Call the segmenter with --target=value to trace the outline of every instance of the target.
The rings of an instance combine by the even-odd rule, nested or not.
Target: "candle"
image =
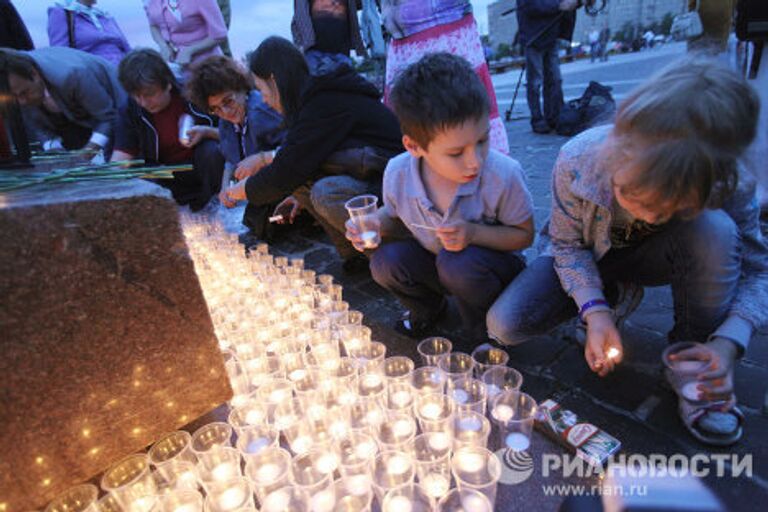
[[[449,435],[445,433],[434,433],[429,436],[428,444],[431,448],[436,451],[443,451],[449,448],[451,443],[451,439]]]
[[[506,423],[512,419],[514,415],[514,411],[512,407],[508,405],[504,404],[500,404],[493,408],[492,414],[493,418],[502,423]]]
[[[609,359],[614,359],[618,357],[620,353],[619,349],[615,347],[610,347],[606,353],[606,358]]]
[[[412,424],[406,420],[401,419],[394,422],[392,426],[392,431],[394,435],[398,438],[405,438],[412,433]]]
[[[291,371],[289,375],[289,379],[294,382],[302,380],[306,377],[307,373],[308,372],[304,369],[298,369]]]
[[[177,486],[182,488],[197,489],[198,487],[198,482],[197,477],[192,469],[191,470],[185,471],[177,476],[176,483]]]
[[[438,473],[430,473],[423,478],[421,483],[428,495],[436,499],[437,499],[445,495],[450,490],[450,480],[445,476]]]
[[[383,382],[381,377],[377,374],[366,374],[362,380],[362,384],[364,388],[374,389],[380,386]]]
[[[461,404],[465,404],[469,399],[469,395],[466,390],[460,389],[453,389],[453,398],[456,403]]]
[[[513,432],[508,434],[505,438],[505,443],[507,447],[515,451],[523,451],[527,450],[530,445],[530,440],[528,436],[522,433],[518,432]]]
[[[245,420],[246,424],[251,425],[256,425],[262,423],[265,419],[265,415],[262,410],[256,409],[252,409],[247,412],[245,416]]]
[[[275,417],[274,421],[274,425],[277,430],[283,430],[289,427],[298,421],[298,417],[292,413],[280,415]]]
[[[278,404],[288,398],[288,391],[284,389],[277,389],[270,392],[269,399],[270,403],[274,404]]]
[[[704,365],[702,361],[688,360],[679,361],[674,364],[674,369],[679,372],[686,373],[693,373],[698,370],[703,369]]]
[[[432,420],[440,418],[442,408],[436,403],[427,403],[420,408],[420,412],[422,416],[426,419]]]
[[[412,397],[409,392],[404,390],[400,390],[395,392],[391,394],[390,399],[391,403],[397,407],[395,408],[404,408],[408,406],[412,401]]]
[[[191,504],[184,504],[186,505],[181,505],[173,509],[173,512],[200,512],[201,510],[202,509]]]
[[[318,457],[315,466],[317,470],[323,473],[327,474],[331,474],[335,471],[338,466],[338,461],[336,455],[332,453],[324,453]]]
[[[212,469],[211,474],[212,478],[217,481],[223,481],[234,477],[239,475],[239,470],[235,466],[235,464],[227,462],[219,464]]]
[[[321,491],[312,496],[311,501],[311,508],[312,512],[329,512],[333,511],[336,504],[335,493],[332,489],[327,489],[322,491]]]
[[[476,417],[464,417],[459,420],[458,424],[459,430],[464,431],[470,431],[474,432],[482,430],[482,421]]]
[[[388,500],[388,508],[381,512],[411,512],[413,508],[412,500],[405,496],[394,496]]]
[[[393,455],[387,462],[386,466],[388,474],[393,475],[401,475],[405,473],[409,470],[411,466],[410,461],[406,457],[399,455]]]
[[[361,459],[367,459],[371,457],[374,452],[375,454],[376,447],[375,443],[370,441],[363,441],[356,447],[355,452],[357,456]]]
[[[266,447],[270,445],[270,440],[265,437],[261,437],[254,439],[249,442],[246,447],[246,452],[250,454],[254,454]]]
[[[280,472],[279,468],[276,464],[272,463],[266,463],[257,469],[256,474],[258,481],[262,483],[266,483],[274,481],[278,477]]]
[[[477,473],[482,470],[485,464],[485,460],[481,454],[473,453],[459,453],[457,456],[457,463],[462,470],[469,473]]]
[[[698,388],[698,382],[689,382],[685,384],[681,388],[681,395],[688,400],[692,401],[696,401],[700,400],[700,392]]]
[[[311,437],[307,435],[296,437],[291,443],[291,447],[296,454],[302,454],[307,452],[311,448],[313,441]]]
[[[346,437],[348,433],[349,428],[346,422],[342,420],[338,420],[330,424],[329,430],[332,436],[337,439],[341,439]]]
[[[217,501],[220,509],[225,510],[233,510],[239,508],[243,505],[246,498],[246,493],[241,487],[235,487],[226,490],[220,495]]]
[[[501,392],[501,388],[498,386],[494,384],[487,384],[487,391],[488,397],[489,399],[496,396],[497,395]]]

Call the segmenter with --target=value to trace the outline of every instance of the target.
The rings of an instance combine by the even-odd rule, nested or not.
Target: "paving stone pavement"
[[[573,325],[563,326],[551,335],[508,350],[511,365],[521,371],[525,378],[523,389],[540,401],[555,394],[570,409],[620,439],[625,454],[717,454],[752,455],[753,477],[723,478],[709,477],[704,480],[730,510],[752,509],[757,500],[768,498],[768,415],[764,409],[768,379],[768,332],[755,335],[736,372],[736,390],[746,417],[744,438],[737,446],[727,449],[713,449],[699,443],[687,434],[677,415],[676,398],[662,378],[660,355],[666,344],[666,333],[672,326],[671,296],[668,287],[647,289],[642,305],[629,319],[624,327],[625,360],[613,374],[603,379],[593,375],[584,361],[582,350],[573,340]],[[346,276],[332,246],[319,227],[310,225],[282,235],[272,245],[273,253],[304,258],[307,267],[330,274],[343,285],[344,297],[353,309],[362,311],[377,340],[387,343],[388,355],[406,355],[418,361],[414,340],[400,335],[391,328],[402,312],[396,300],[374,283],[367,272]],[[551,197],[549,190],[551,167],[559,148],[567,139],[559,136],[531,134],[526,121],[508,122],[511,152],[523,165],[534,199],[536,223],[540,226],[548,214]],[[545,487],[554,484],[593,485],[599,481],[595,478],[565,478],[552,474],[547,477],[535,470],[533,476],[519,485],[499,485],[497,510],[510,510],[515,506],[533,505],[539,510],[555,510],[563,499],[563,495],[547,496]],[[564,453],[561,448],[537,434],[531,452],[536,468],[544,454]],[[437,331],[468,350],[480,340],[463,339],[449,326]]]

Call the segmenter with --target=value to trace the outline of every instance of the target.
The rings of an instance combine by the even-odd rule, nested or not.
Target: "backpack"
[[[591,80],[588,86],[580,98],[568,101],[561,109],[558,119],[556,131],[559,135],[572,136],[593,126],[610,120],[615,112],[616,104],[610,92],[612,88]]]

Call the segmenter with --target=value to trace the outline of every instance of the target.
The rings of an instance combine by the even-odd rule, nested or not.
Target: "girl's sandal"
[[[732,399],[726,410],[722,403],[713,403],[701,405],[692,404],[679,396],[679,410],[681,418],[687,430],[698,440],[703,443],[714,446],[729,446],[739,441],[743,434],[743,425],[744,417],[743,413]]]

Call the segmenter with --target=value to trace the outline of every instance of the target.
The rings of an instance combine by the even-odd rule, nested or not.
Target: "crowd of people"
[[[622,360],[621,323],[640,301],[643,286],[672,285],[675,314],[670,339],[704,341],[689,356],[709,363],[700,377],[698,405],[681,399],[681,419],[696,438],[715,445],[731,444],[740,438],[742,417],[733,394],[733,370],[755,331],[768,321],[768,250],[760,231],[754,181],[744,173],[739,161],[756,134],[759,99],[745,80],[713,61],[700,58],[669,67],[636,89],[621,105],[613,123],[588,130],[565,144],[553,166],[551,219],[539,231],[539,257],[527,264],[521,252],[536,240],[531,196],[520,164],[510,155],[469,0],[382,0],[380,26],[390,33],[384,95],[351,67],[350,51],[380,53],[370,27],[358,27],[357,4],[351,0],[294,0],[293,42],[273,35],[256,46],[245,68],[221,51],[228,34],[221,8],[212,0],[148,0],[144,6],[158,49],[132,49],[114,19],[94,6],[95,0],[58,1],[49,11],[50,48],[0,48],[0,82],[24,109],[25,118],[45,148],[89,149],[113,161],[141,158],[154,165],[191,163],[194,170],[157,183],[170,189],[175,201],[197,211],[216,201],[227,207],[247,201],[244,223],[261,239],[270,239],[274,217],[290,225],[303,209],[324,228],[350,272],[368,266],[374,280],[399,300],[406,311],[395,329],[415,339],[430,334],[455,303],[468,337],[510,345],[524,342],[577,315],[587,330],[584,355],[591,370],[604,377]],[[575,0],[522,3],[517,15],[530,21],[523,30],[533,130],[550,131],[562,101],[555,40],[578,4]],[[347,216],[345,202],[364,193],[383,198],[374,221],[383,241],[373,248]],[[555,79],[544,82],[544,110],[538,105],[543,75]],[[376,8],[375,2],[363,2],[363,10]]]

